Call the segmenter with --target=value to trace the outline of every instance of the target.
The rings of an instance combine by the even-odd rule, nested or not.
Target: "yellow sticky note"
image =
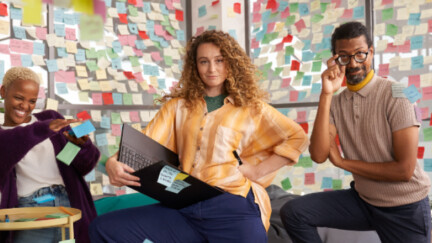
[[[23,14],[22,23],[25,24],[42,25],[42,14],[41,16],[42,8],[42,4],[41,0],[23,0]]]
[[[47,111],[48,109],[57,111],[58,109],[58,104],[59,102],[57,100],[49,98],[47,98],[46,103],[46,107]]]
[[[80,12],[91,15],[94,14],[93,4],[93,0],[73,0],[72,4],[75,11]]]
[[[174,180],[174,181],[177,180],[183,180],[187,178],[188,176],[189,175],[180,172],[180,173],[177,174]]]

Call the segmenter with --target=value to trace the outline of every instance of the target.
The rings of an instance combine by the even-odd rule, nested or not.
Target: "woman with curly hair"
[[[178,154],[181,170],[209,184],[225,191],[223,194],[178,210],[158,204],[122,210],[103,215],[95,220],[90,226],[90,236],[93,242],[173,242],[267,242],[266,230],[268,229],[271,210],[269,198],[264,188],[270,184],[279,168],[294,164],[308,145],[308,139],[301,127],[264,102],[265,92],[260,90],[257,83],[256,70],[250,59],[235,40],[227,34],[220,31],[207,31],[191,39],[186,48],[185,63],[181,78],[176,88],[160,100],[164,104],[158,113],[142,132]],[[113,155],[106,163],[106,168],[112,184],[116,186],[130,185],[139,187],[138,178],[129,174],[135,170],[117,160],[117,155]]]
[[[88,235],[88,226],[91,220],[96,217],[96,212],[91,194],[83,177],[95,167],[99,159],[100,152],[92,143],[88,136],[77,138],[68,134],[69,124],[80,121],[76,119],[66,119],[56,111],[48,110],[37,113],[32,113],[35,107],[38,96],[40,83],[38,75],[29,68],[21,67],[13,67],[5,73],[0,91],[1,96],[4,100],[4,122],[0,127],[0,190],[2,194],[0,209],[20,207],[56,207],[61,206],[77,208],[82,211],[82,218],[74,224],[76,241],[84,243],[90,242]],[[0,242],[12,242],[16,243],[27,242],[59,242],[61,238],[60,228],[48,228],[50,229],[27,230],[11,232],[0,232]],[[68,166],[55,158],[69,141],[80,147],[80,151]],[[37,199],[46,196],[53,198],[44,202]]]

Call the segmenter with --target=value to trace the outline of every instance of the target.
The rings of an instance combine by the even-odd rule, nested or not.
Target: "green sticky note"
[[[121,117],[120,113],[112,112],[111,115],[111,120],[112,124],[122,124]]]
[[[104,29],[103,24],[103,20],[101,16],[97,14],[91,15],[81,14],[80,19],[80,23],[79,27],[80,33],[80,40],[82,41],[91,40],[98,41],[102,39],[103,37]]]
[[[394,11],[393,8],[388,8],[383,10],[382,11],[382,21],[388,20],[393,18]]]
[[[285,55],[289,56],[294,54],[294,48],[291,46],[287,46],[285,49]]]
[[[292,187],[289,177],[285,178],[285,179],[281,181],[282,188],[285,190],[288,190],[292,188]]]
[[[340,179],[333,179],[332,182],[332,187],[334,190],[338,190],[342,189],[342,180]]]
[[[277,11],[273,13],[271,13],[269,18],[276,18],[280,13]]]
[[[131,64],[133,67],[140,66],[139,59],[137,56],[130,56],[129,59],[131,63]]]
[[[132,96],[132,94],[126,93],[124,94],[123,95],[123,104],[126,105],[132,105],[133,101]]]
[[[130,15],[135,17],[138,16],[138,12],[137,8],[132,5],[128,5],[129,12],[129,16]]]
[[[290,13],[298,12],[298,8],[299,4],[297,3],[291,3],[290,6]]]
[[[312,17],[311,21],[314,23],[317,23],[323,19],[324,17],[324,16],[320,14],[316,14]]]
[[[320,3],[321,14],[322,13],[323,13],[327,10],[327,6],[331,3]]]
[[[282,71],[283,71],[283,67],[276,67],[274,71],[274,75],[277,76],[279,76]]]
[[[95,60],[88,60],[86,63],[87,68],[91,71],[95,71],[99,69]]]
[[[397,26],[393,24],[387,24],[386,27],[386,35],[391,36],[395,36],[398,32],[398,26]]]
[[[332,55],[331,51],[328,49],[329,50],[325,50],[320,53],[321,54],[321,58],[327,59],[331,57]]]
[[[170,24],[169,19],[167,15],[164,15],[164,19],[161,23],[161,25],[166,26],[170,26]]]
[[[84,52],[86,52],[86,57],[89,58],[97,58],[97,53],[95,49],[93,48],[89,49],[88,49]]]
[[[263,66],[262,71],[266,71],[270,70],[271,67],[273,63],[272,62],[268,62],[270,63],[267,63]]]
[[[101,154],[101,158],[100,156],[99,162],[100,164],[105,165],[107,161],[109,158],[109,157],[102,153]]]
[[[68,142],[66,145],[60,152],[56,157],[57,159],[61,161],[67,165],[71,165],[70,164],[76,156],[80,150],[81,148],[71,142]]]
[[[286,26],[291,25],[295,23],[295,15],[291,15],[287,17],[285,23]]]
[[[315,61],[314,63],[313,61],[312,68],[312,72],[321,72],[322,62],[320,61]]]
[[[427,127],[429,128],[424,128],[423,131],[423,137],[424,135],[423,141],[432,141],[432,127]]]
[[[97,58],[99,59],[103,57],[106,57],[106,53],[105,50],[101,50],[97,51]]]
[[[114,155],[119,149],[119,146],[115,145],[109,145],[108,147],[108,151],[110,156]]]
[[[270,42],[278,37],[279,33],[275,32],[273,33],[269,33],[264,35],[264,37],[262,41],[262,44],[269,44]]]
[[[166,65],[168,66],[172,66],[173,64],[172,57],[170,56],[164,56],[164,60]]]
[[[297,74],[295,78],[295,80],[299,80],[303,79],[304,75],[304,72],[297,72]]]
[[[118,54],[114,52],[113,48],[108,48],[107,47],[106,52],[110,58],[111,59],[113,59],[118,58]]]
[[[311,158],[309,157],[301,157],[296,165],[293,166],[300,167],[309,168],[313,167],[313,162]]]
[[[169,26],[167,26],[166,29],[174,38],[176,35],[176,31],[173,27]]]

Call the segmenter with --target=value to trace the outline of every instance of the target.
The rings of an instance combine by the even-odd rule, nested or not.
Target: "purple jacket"
[[[54,119],[64,118],[63,116],[52,110],[47,110],[33,115],[39,120],[25,127],[18,126],[12,129],[5,130],[0,128],[0,189],[2,196],[0,204],[0,208],[12,208],[17,207],[18,203],[15,166],[33,147],[47,138],[50,138],[54,148],[55,154],[59,153],[68,141],[62,133],[67,127],[56,133],[49,129],[49,123]],[[83,177],[95,167],[99,159],[100,154],[99,150],[95,147],[89,139],[82,147],[80,151],[69,166],[58,160],[57,164],[70,200],[71,207],[80,209],[82,212],[82,218],[74,223],[75,238],[77,243],[83,243],[90,242],[88,234],[89,223],[96,217],[96,212],[93,201],[86,182]],[[0,242],[5,242],[8,237],[10,241],[12,234],[2,233],[0,236]]]

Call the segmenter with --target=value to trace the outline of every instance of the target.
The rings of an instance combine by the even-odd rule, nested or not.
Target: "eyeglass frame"
[[[366,61],[369,53],[369,51],[365,52],[360,51],[352,55],[345,55],[343,56],[347,56],[349,57],[349,61],[347,63],[343,64],[339,61],[339,58],[341,58],[341,56],[338,56],[337,61],[341,66],[345,66],[349,64],[351,60],[352,57],[354,57],[354,60],[358,63],[362,63]],[[365,59],[361,61],[359,61],[356,59],[356,55],[360,53],[366,55]]]

